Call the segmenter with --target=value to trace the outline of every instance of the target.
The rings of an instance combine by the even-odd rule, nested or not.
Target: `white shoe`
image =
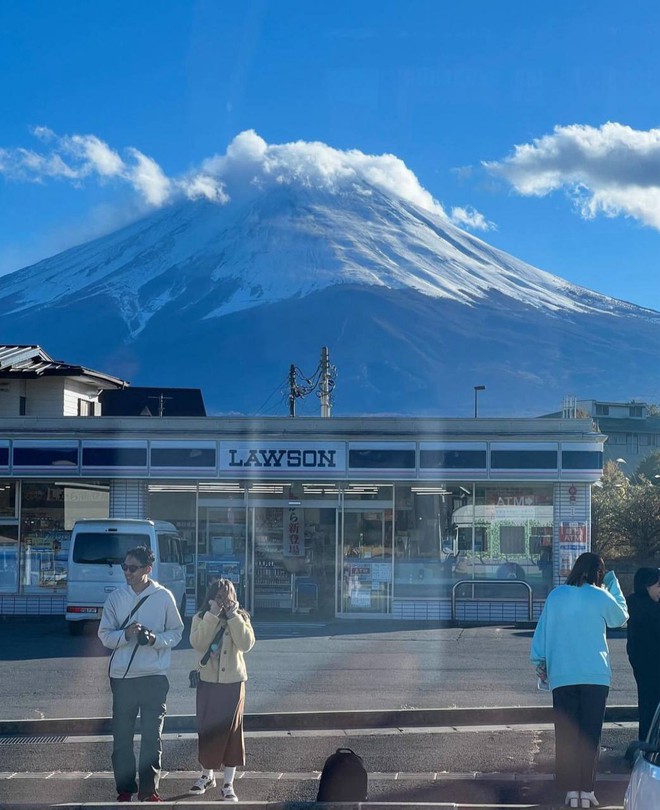
[[[580,791],[581,808],[599,807],[599,803],[595,796],[594,791],[590,792]]]
[[[202,776],[196,780],[187,793],[192,794],[201,795],[205,793],[208,789],[216,787],[216,782],[215,777]]]
[[[571,808],[576,808],[580,807],[579,801],[580,795],[578,791],[568,791],[566,795],[565,801],[565,805]]]
[[[238,802],[238,798],[233,789],[233,785],[229,783],[225,783],[223,786],[222,791],[223,798],[225,801]]]

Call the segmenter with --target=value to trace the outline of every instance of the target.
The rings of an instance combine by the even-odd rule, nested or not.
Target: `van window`
[[[158,540],[160,561],[164,563],[171,563],[182,564],[180,541],[178,536],[172,534],[158,533]]]
[[[150,547],[149,538],[146,534],[131,533],[85,532],[77,534],[74,545],[73,554],[73,562],[84,564],[119,564],[123,562],[128,551],[138,546]]]

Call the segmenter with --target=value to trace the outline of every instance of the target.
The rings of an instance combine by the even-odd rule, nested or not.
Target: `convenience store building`
[[[193,612],[210,578],[220,575],[234,579],[243,605],[259,618],[296,612],[301,617],[387,617],[405,619],[516,621],[538,615],[549,589],[560,582],[577,555],[590,547],[590,486],[601,477],[604,439],[590,419],[442,419],[383,417],[346,418],[70,417],[13,417],[0,419],[0,615],[64,613],[69,535],[74,520],[85,517],[134,517],[168,520],[177,525],[182,543],[164,553],[182,556],[187,568],[187,613]]]

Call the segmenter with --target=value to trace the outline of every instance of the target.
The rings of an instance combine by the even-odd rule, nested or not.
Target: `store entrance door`
[[[379,509],[371,510],[346,508],[344,512],[341,550],[342,570],[340,586],[340,613],[349,614],[361,613],[386,614],[391,612],[393,549],[393,537],[392,510]]]
[[[254,505],[249,510],[251,573],[251,611],[257,616],[294,614],[300,618],[329,618],[335,615],[335,550],[337,546],[337,511],[334,505],[330,507],[326,502],[297,504],[271,501],[267,504]]]

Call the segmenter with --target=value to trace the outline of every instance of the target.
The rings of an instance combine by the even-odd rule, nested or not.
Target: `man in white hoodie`
[[[118,588],[109,595],[104,607],[98,633],[103,644],[113,651],[108,668],[113,699],[113,745],[112,762],[119,802],[130,802],[137,791],[139,801],[159,802],[158,786],[160,777],[162,747],[161,735],[166,708],[166,698],[169,687],[167,676],[172,650],[182,638],[183,624],[171,592],[149,578],[155,557],[149,548],[142,546],[127,551],[123,565],[127,586]],[[135,722],[140,713],[141,739],[139,762],[139,793],[134,752]]]

